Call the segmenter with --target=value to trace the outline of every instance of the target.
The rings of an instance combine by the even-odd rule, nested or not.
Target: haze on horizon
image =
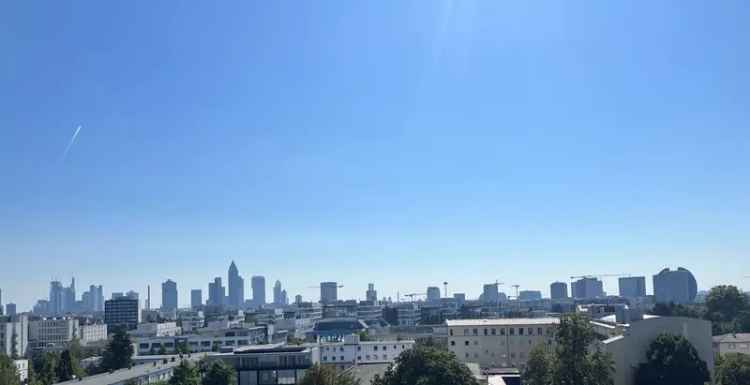
[[[170,277],[178,283],[180,305],[189,303],[189,289],[205,287],[235,260],[250,294],[249,277],[264,274],[269,288],[279,278],[290,294],[317,300],[317,290],[307,288],[329,280],[344,284],[340,297],[363,298],[368,282],[374,283],[381,297],[423,290],[448,280],[450,291],[478,297],[483,283],[499,281],[549,294],[549,283],[575,275],[613,273],[645,274],[651,292],[651,276],[665,267],[684,266],[694,273],[700,289],[731,283],[750,290],[750,216],[750,109],[750,52],[747,48],[750,10],[744,1],[631,3],[543,1],[534,4],[444,0],[365,2],[235,2],[177,5],[171,2],[11,2],[0,15],[0,135],[0,254],[3,303],[14,302],[24,311],[47,294],[52,277],[67,283],[75,275],[80,292],[90,284],[103,284],[105,292],[152,289],[152,306],[159,306],[160,284]],[[605,291],[616,291],[616,279],[606,279]]]

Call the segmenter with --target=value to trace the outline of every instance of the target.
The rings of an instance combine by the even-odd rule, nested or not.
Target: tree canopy
[[[188,362],[184,360],[178,365],[174,368],[172,376],[169,381],[169,385],[200,385],[200,375],[197,367]]]
[[[0,354],[0,384],[5,385],[16,385],[20,384],[18,375],[15,364],[11,358],[4,354]]]
[[[730,353],[722,356],[721,361],[717,366],[716,375],[715,377],[717,385],[745,385],[750,384],[750,355],[735,353]]]
[[[702,385],[711,378],[706,363],[699,358],[697,350],[685,337],[666,334],[661,334],[651,343],[647,352],[647,362],[640,365],[636,374],[636,385],[645,385],[659,384],[664,385]]]
[[[354,378],[351,374],[344,372],[337,372],[334,368],[317,364],[316,364],[306,370],[304,377],[299,382],[300,385],[359,385],[360,381]]]
[[[541,344],[536,346],[530,351],[526,365],[522,374],[522,377],[525,385],[548,385],[551,383],[553,366],[553,358],[547,350],[546,346]]]
[[[208,365],[208,368],[202,380],[202,385],[234,385],[236,377],[236,372],[234,368],[228,365],[221,360],[217,360]]]
[[[61,354],[56,367],[55,371],[58,381],[68,381],[75,378],[79,378],[82,376],[83,372],[80,367],[77,357],[72,354],[70,350],[65,350]]]
[[[730,285],[721,285],[712,288],[706,298],[706,319],[712,321],[714,334],[721,334],[733,332],[750,332],[750,306],[747,298],[737,287]]]
[[[476,380],[466,365],[458,361],[453,353],[431,347],[421,345],[403,352],[395,359],[395,366],[391,366],[382,377],[377,375],[372,381],[372,385],[478,385]]]
[[[106,370],[115,370],[132,366],[132,358],[134,351],[130,337],[123,328],[116,329],[103,354],[102,361],[102,367]]]

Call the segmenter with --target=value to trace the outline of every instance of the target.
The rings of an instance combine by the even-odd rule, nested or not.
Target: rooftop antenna
[[[448,298],[448,282],[446,281],[443,282],[444,286],[444,297],[447,298]]]

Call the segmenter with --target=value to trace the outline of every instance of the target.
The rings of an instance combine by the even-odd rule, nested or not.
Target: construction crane
[[[426,293],[408,293],[410,294],[405,294],[403,295],[410,298],[410,302],[414,302],[414,298],[415,296],[419,296],[426,295]]]
[[[620,273],[618,274],[595,274],[591,275],[573,276],[570,277],[571,280],[578,279],[594,278],[611,277],[629,277],[632,275],[630,274],[624,273]]]

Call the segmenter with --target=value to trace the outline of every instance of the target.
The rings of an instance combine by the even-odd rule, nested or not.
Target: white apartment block
[[[37,320],[29,322],[29,339],[32,349],[48,349],[61,348],[79,336],[79,322],[77,319],[61,318],[50,318],[48,319]]]
[[[12,357],[14,353],[18,356],[25,356],[28,350],[28,346],[29,342],[28,337],[29,324],[27,315],[15,316],[12,320],[5,322],[0,322],[0,352],[10,357]]]
[[[713,337],[713,348],[714,352],[723,355],[729,353],[733,353],[750,354],[750,333],[739,333],[735,334],[726,334]]]
[[[148,337],[136,337],[134,340],[136,355],[143,355],[158,354],[161,349],[167,354],[175,354],[179,345],[185,344],[191,352],[205,352],[216,351],[266,343],[268,340],[268,329],[264,326],[256,326],[258,327],[236,328],[220,330],[211,330],[203,329],[197,334],[191,334],[178,336]]]
[[[174,322],[164,322],[162,323],[142,323],[138,324],[137,329],[129,332],[132,335],[136,337],[160,337],[181,335],[182,329]]]
[[[464,363],[477,363],[483,368],[522,368],[525,364],[531,350],[536,346],[542,344],[550,345],[553,341],[554,330],[559,323],[559,318],[521,318],[517,319],[482,319],[446,320],[448,331],[448,349],[455,354],[458,360]]]
[[[80,325],[79,329],[79,333],[78,337],[83,345],[99,341],[107,340],[107,324],[90,324],[88,325]]]
[[[401,352],[414,348],[415,340],[366,341],[360,341],[359,335],[350,335],[344,337],[344,342],[323,342],[318,345],[319,362],[322,364],[328,364],[335,365],[343,369],[353,365],[392,363]]]
[[[17,359],[13,361],[20,381],[23,383],[28,380],[29,372],[29,360],[25,359]]]

